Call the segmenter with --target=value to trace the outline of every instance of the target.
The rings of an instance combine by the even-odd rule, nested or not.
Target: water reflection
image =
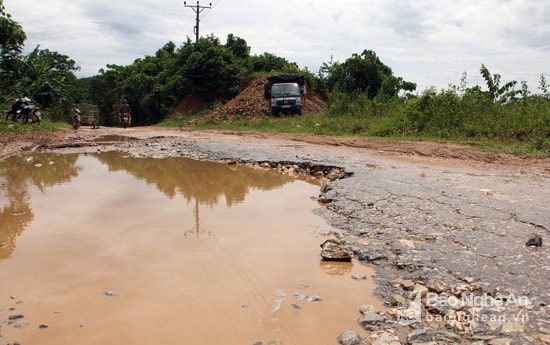
[[[200,206],[214,207],[223,195],[227,207],[243,202],[247,194],[254,189],[265,191],[272,190],[292,181],[289,177],[273,174],[243,166],[232,166],[220,163],[173,157],[160,159],[128,157],[124,152],[115,151],[91,154],[112,171],[125,171],[139,180],[143,180],[148,184],[155,185],[157,189],[171,199],[178,195],[182,195],[189,205],[193,205],[194,225],[185,231],[185,235],[193,234],[197,237],[204,233],[209,234],[209,231],[202,228],[200,222]],[[48,188],[55,185],[67,183],[77,176],[82,168],[77,165],[79,154],[45,154],[35,153],[30,155],[12,156],[0,162],[0,235],[0,260],[11,256],[15,248],[17,239],[35,217],[30,203],[29,188],[34,187],[44,194]],[[101,181],[87,181],[93,184],[101,188]],[[56,203],[63,200],[51,200]]]
[[[184,196],[189,203],[195,200],[202,204],[212,206],[216,205],[219,201],[220,196],[224,196],[227,206],[244,201],[246,195],[252,188],[264,191],[272,190],[292,181],[289,177],[267,173],[261,170],[253,170],[246,166],[228,165],[216,162],[194,160],[189,158],[175,157],[161,158],[131,158],[118,151],[96,153],[99,160],[108,166],[111,171],[124,170],[141,180],[145,181],[149,184],[154,184],[163,193],[172,198],[179,194]]]
[[[194,227],[191,228],[184,231],[184,237],[187,237],[187,235],[195,235],[196,239],[200,238],[200,235],[206,233],[209,237],[212,233],[208,230],[203,228],[200,224],[200,211],[198,199],[195,199],[195,205],[193,213],[194,215],[195,222]]]
[[[99,160],[108,166],[110,171],[124,170],[139,179],[155,185],[160,191],[172,199],[179,194],[187,200],[188,205],[194,202],[193,210],[194,222],[193,226],[184,231],[184,236],[192,235],[199,239],[201,234],[211,235],[211,231],[202,227],[200,223],[200,205],[212,207],[218,203],[221,196],[225,198],[226,205],[230,208],[233,204],[243,202],[247,194],[252,189],[266,191],[278,188],[293,180],[288,177],[276,174],[268,173],[262,170],[255,170],[248,167],[236,165],[228,165],[216,162],[194,160],[189,158],[175,157],[161,158],[131,158],[118,151],[96,153]]]
[[[42,192],[51,186],[69,181],[78,174],[78,168],[75,164],[77,159],[77,155],[33,154],[24,156],[12,156],[0,162],[0,194],[1,198],[0,209],[0,260],[11,256],[15,247],[17,238],[35,217],[30,206],[29,187],[33,186]]]
[[[322,260],[319,263],[321,270],[325,273],[329,275],[334,275],[343,276],[349,273],[353,270],[353,263],[351,262],[326,261]]]

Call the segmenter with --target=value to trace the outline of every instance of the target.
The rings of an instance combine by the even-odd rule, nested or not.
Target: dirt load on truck
[[[270,100],[270,108],[273,115],[278,115],[279,113],[302,114],[302,106],[305,102],[306,88],[305,79],[303,75],[299,74],[277,74],[267,78],[267,82],[264,86],[264,95],[266,99]]]

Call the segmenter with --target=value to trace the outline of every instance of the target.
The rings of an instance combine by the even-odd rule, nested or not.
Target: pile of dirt
[[[260,77],[253,77],[245,79],[241,88],[241,92],[235,97],[216,109],[195,121],[201,121],[208,117],[213,117],[218,121],[223,122],[238,119],[253,119],[263,115],[270,114],[269,101],[264,98],[264,85],[268,79],[265,75]],[[206,102],[202,102],[195,96],[186,96],[175,109],[175,113],[186,114],[192,113],[207,108]],[[325,100],[316,92],[307,87],[307,98],[303,110],[305,112],[322,113],[327,104]]]
[[[245,79],[241,88],[242,91],[234,98],[210,114],[216,116],[224,114],[228,116],[235,115],[243,115],[263,112],[268,113],[270,112],[269,101],[264,98],[264,85],[267,81],[267,77],[264,76],[260,77],[254,77]],[[303,110],[306,112],[320,113],[323,111],[322,106],[326,106],[326,102],[315,92],[308,88],[307,98]]]

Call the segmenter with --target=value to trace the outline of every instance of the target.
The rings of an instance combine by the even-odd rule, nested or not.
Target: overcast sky
[[[419,92],[431,86],[446,88],[450,83],[459,84],[463,72],[467,73],[469,86],[485,84],[478,70],[484,63],[492,74],[501,74],[503,83],[510,80],[527,81],[531,92],[537,92],[541,73],[550,81],[550,1],[546,0],[310,0],[212,0],[212,9],[205,9],[200,15],[200,36],[214,34],[224,45],[229,32],[246,40],[253,54],[271,53],[284,58],[316,73],[322,64],[331,60],[343,62],[353,54],[367,49],[375,51],[383,63],[391,67],[395,75],[417,84]],[[195,11],[184,6],[184,0],[3,0],[7,11],[22,26],[27,35],[26,52],[38,46],[67,55],[81,67],[78,77],[95,75],[108,64],[128,65],[138,58],[153,54],[170,40],[179,45],[189,37],[194,40]],[[196,6],[196,1],[190,0],[186,4]],[[201,1],[200,6],[208,6],[209,2]]]

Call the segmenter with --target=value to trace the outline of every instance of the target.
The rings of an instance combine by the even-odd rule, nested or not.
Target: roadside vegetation
[[[387,140],[439,140],[467,143],[487,150],[550,158],[550,89],[543,74],[538,85],[533,90],[524,82],[511,81],[503,83],[500,74],[492,74],[484,64],[479,68],[486,85],[467,86],[467,77],[464,73],[458,84],[439,90],[432,88],[417,91],[415,83],[394,75],[390,67],[384,64],[373,50],[364,50],[342,62],[332,61],[324,63],[316,74],[299,68],[297,64],[269,53],[252,56],[246,41],[232,34],[228,35],[225,44],[212,35],[202,38],[196,43],[188,39],[179,46],[169,41],[153,55],[137,59],[128,66],[108,65],[95,76],[79,79],[73,74],[80,69],[68,56],[38,47],[26,55],[22,53],[26,36],[24,30],[7,12],[0,0],[0,125],[0,134],[10,134],[38,129],[53,130],[70,122],[71,108],[83,102],[98,105],[100,126],[116,125],[116,110],[123,98],[128,99],[134,111],[133,125],[145,125],[266,131],[325,135],[378,137]],[[238,95],[245,78],[252,76],[270,75],[276,73],[300,73],[305,75],[310,88],[325,98],[322,113],[305,113],[301,116],[273,117],[265,109],[245,117],[209,116],[210,112]],[[25,125],[5,121],[5,112],[10,108],[13,98],[27,96],[41,107],[45,116],[41,124]],[[178,112],[180,101],[190,95],[196,96],[209,106],[191,114]]]

